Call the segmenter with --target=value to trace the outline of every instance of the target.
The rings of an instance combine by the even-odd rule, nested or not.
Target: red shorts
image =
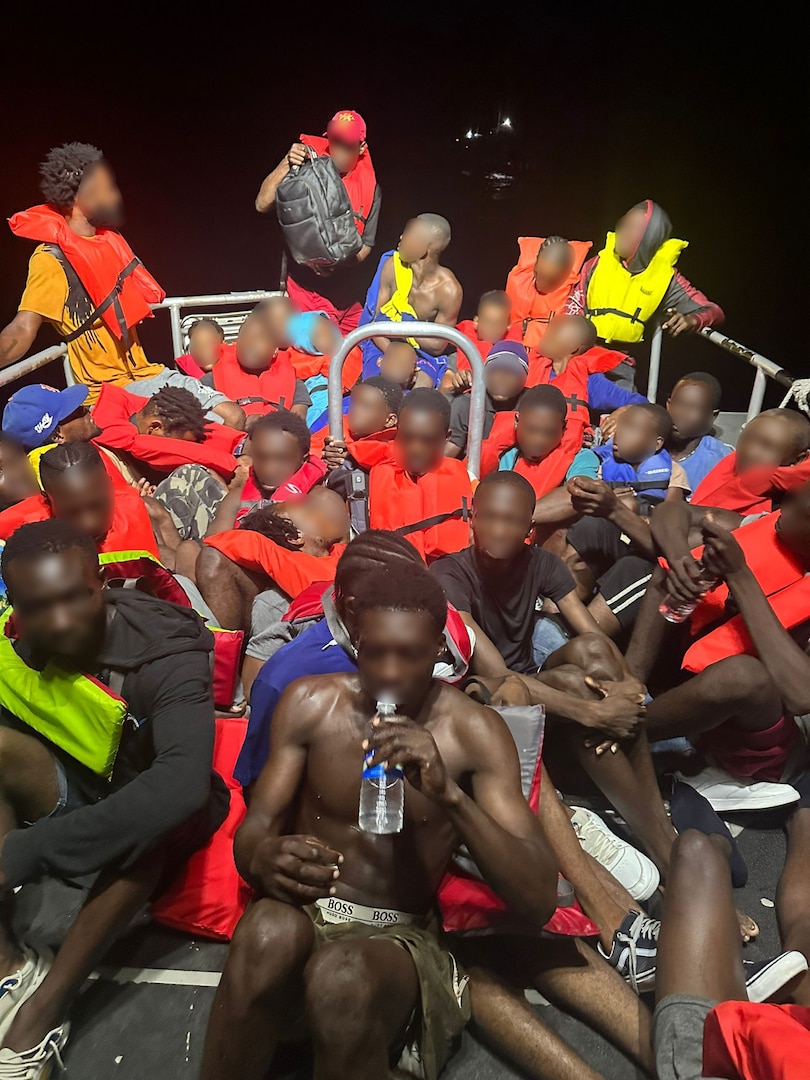
[[[747,731],[728,723],[722,725],[704,735],[700,741],[700,748],[712,756],[716,764],[732,775],[740,778],[777,783],[782,780],[785,770],[800,738],[800,733],[793,716],[783,715],[774,725],[762,731]]]
[[[336,322],[343,336],[357,328],[362,311],[362,305],[358,302],[353,303],[350,307],[343,309],[336,308],[331,301],[317,293],[303,288],[290,277],[287,277],[287,290],[291,299],[295,302],[302,311],[323,311]]]

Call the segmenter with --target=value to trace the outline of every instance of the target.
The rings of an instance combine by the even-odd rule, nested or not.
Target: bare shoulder
[[[294,738],[298,741],[306,742],[329,722],[332,717],[342,714],[360,692],[357,673],[334,673],[324,675],[306,676],[291,683],[282,694],[273,716],[273,729],[282,737]]]
[[[513,746],[513,741],[508,728],[501,716],[493,709],[478,703],[456,688],[443,683],[437,703],[441,712],[442,720],[448,723],[454,734],[462,744],[475,751],[477,757],[483,752],[495,753],[500,746]]]
[[[460,297],[463,292],[462,287],[452,270],[442,265],[439,269],[439,287],[443,293],[450,297]]]

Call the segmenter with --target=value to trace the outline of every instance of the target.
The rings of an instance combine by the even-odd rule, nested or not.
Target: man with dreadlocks
[[[40,167],[40,186],[45,202],[12,216],[9,223],[14,235],[39,242],[30,259],[27,283],[16,317],[0,334],[0,368],[19,360],[33,343],[43,322],[51,324],[68,346],[68,355],[75,380],[90,387],[90,404],[94,403],[101,383],[112,382],[120,385],[161,374],[163,367],[149,363],[137,335],[136,325],[151,314],[150,305],[162,301],[166,294],[118,232],[123,220],[123,201],[112,172],[99,148],[83,143],[70,143],[51,149]]]

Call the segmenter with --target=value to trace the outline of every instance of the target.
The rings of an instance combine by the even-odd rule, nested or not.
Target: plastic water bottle
[[[664,598],[659,607],[660,614],[669,622],[675,624],[683,623],[696,609],[705,594],[718,585],[720,579],[715,575],[709,574],[702,562],[696,563],[702,572],[697,581],[702,590],[700,596],[688,601],[679,600],[668,593]]]
[[[384,770],[382,764],[369,764],[369,757],[364,762],[361,785],[359,812],[359,826],[362,831],[378,835],[398,833],[402,831],[404,820],[404,774],[400,768]],[[382,699],[376,703],[377,714],[382,719],[393,717],[396,711],[396,704],[390,700]]]

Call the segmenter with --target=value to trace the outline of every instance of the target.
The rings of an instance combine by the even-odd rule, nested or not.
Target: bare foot
[[[742,940],[746,943],[753,940],[759,936],[760,930],[756,922],[749,916],[737,910],[736,912],[739,924]]]

